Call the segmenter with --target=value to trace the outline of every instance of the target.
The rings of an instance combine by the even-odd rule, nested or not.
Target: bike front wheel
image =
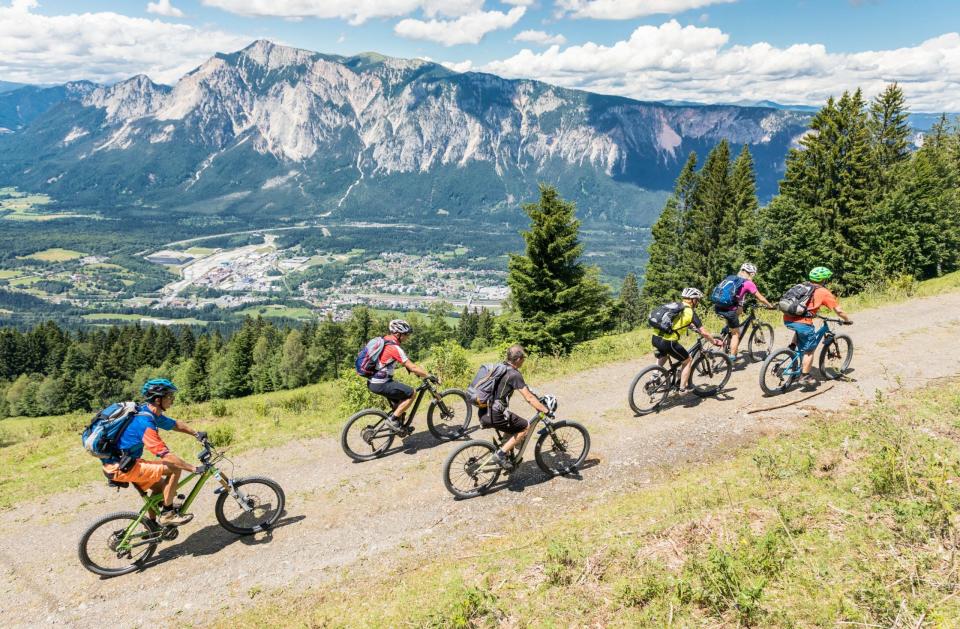
[[[773,349],[774,339],[774,331],[772,325],[765,323],[757,323],[752,330],[748,342],[748,350],[751,360],[756,361],[765,360]]]
[[[459,389],[448,389],[439,393],[439,400],[431,401],[427,414],[427,424],[429,432],[437,439],[443,441],[449,441],[458,439],[464,435],[470,423],[472,415],[472,405],[466,393]]]
[[[249,477],[233,480],[233,487],[238,492],[236,496],[227,489],[222,489],[215,506],[215,513],[217,520],[223,528],[238,535],[247,535],[266,530],[273,526],[282,515],[285,502],[285,495],[280,485],[271,479],[260,477]]]
[[[552,431],[545,427],[536,444],[534,453],[537,465],[550,476],[565,475],[576,472],[586,459],[590,446],[590,437],[586,428],[578,422],[564,421],[553,422]]]
[[[854,348],[852,339],[846,335],[837,335],[825,342],[819,358],[819,369],[825,380],[834,380],[844,375],[849,370]]]
[[[78,553],[81,564],[88,570],[96,574],[106,577],[120,576],[140,569],[154,553],[161,538],[161,529],[157,524],[144,515],[142,519],[138,512],[117,512],[102,517],[89,527],[81,537],[78,546]]]
[[[458,498],[471,498],[486,493],[500,477],[502,469],[492,457],[497,448],[492,442],[478,440],[471,440],[457,447],[447,458],[443,466],[443,476],[444,484],[448,491]]]
[[[789,389],[797,375],[799,367],[799,358],[793,350],[783,349],[770,354],[764,361],[759,374],[759,384],[764,393],[768,395],[774,395],[783,393]]]
[[[657,365],[651,365],[640,372],[633,380],[630,386],[628,397],[630,408],[638,415],[648,414],[653,411],[663,403],[671,388],[671,376],[667,370]]]
[[[343,451],[351,458],[357,461],[369,461],[382,455],[391,445],[395,436],[387,424],[387,414],[377,409],[365,409],[352,416],[346,423],[341,432],[340,440]]]
[[[705,397],[714,395],[722,390],[729,380],[732,374],[733,362],[726,353],[713,351],[705,351],[695,359],[692,366],[690,381],[694,394],[701,397]]]

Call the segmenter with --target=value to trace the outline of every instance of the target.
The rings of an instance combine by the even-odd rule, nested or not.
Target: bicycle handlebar
[[[840,325],[849,325],[853,322],[848,322],[843,320],[839,318],[828,317],[820,315],[815,315],[815,318],[817,318],[827,322],[831,322],[836,323]]]

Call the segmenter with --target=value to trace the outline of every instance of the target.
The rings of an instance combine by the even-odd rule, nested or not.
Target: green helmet
[[[827,280],[832,277],[832,271],[824,266],[819,266],[812,269],[809,274],[809,280],[816,282],[822,282]]]

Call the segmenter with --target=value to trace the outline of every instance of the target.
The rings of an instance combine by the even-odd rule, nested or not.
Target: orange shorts
[[[143,459],[137,459],[133,467],[128,472],[122,472],[118,471],[118,464],[108,464],[104,465],[104,471],[109,474],[112,474],[113,480],[117,482],[132,482],[143,490],[147,490],[159,482],[167,472],[167,468],[165,464],[159,461],[147,461]]]

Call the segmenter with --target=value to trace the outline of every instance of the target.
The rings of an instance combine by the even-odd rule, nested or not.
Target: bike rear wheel
[[[823,344],[819,360],[819,369],[825,380],[834,380],[844,375],[849,369],[853,354],[854,348],[852,339],[846,335],[836,335]]]
[[[106,577],[120,576],[138,570],[154,553],[161,538],[161,529],[157,524],[145,516],[137,522],[141,515],[136,512],[117,512],[102,517],[89,527],[80,538],[78,545],[78,553],[81,564],[88,570],[96,574]],[[128,537],[124,549],[118,545],[125,536]]]
[[[564,475],[576,472],[586,459],[590,446],[590,437],[586,427],[576,422],[562,420],[553,423],[553,432],[544,427],[544,432],[537,441],[534,452],[537,465],[546,473],[551,476]]]
[[[748,350],[751,360],[756,361],[765,360],[773,349],[774,339],[774,331],[772,325],[765,323],[757,323],[752,330],[748,342]]]
[[[378,457],[388,450],[393,441],[395,436],[386,424],[387,414],[377,409],[366,409],[357,413],[348,419],[342,430],[340,439],[342,448],[349,457],[357,461],[368,461]]]
[[[284,511],[285,495],[281,487],[273,480],[261,477],[247,477],[233,480],[233,485],[238,491],[239,497],[234,497],[230,491],[223,489],[218,498],[215,507],[215,513],[217,520],[224,529],[239,535],[247,535],[269,529],[278,521]]]
[[[458,498],[471,498],[487,492],[500,477],[502,469],[492,458],[492,454],[496,451],[497,447],[491,442],[479,440],[471,440],[457,447],[447,458],[443,466],[443,476],[444,484],[448,491]]]
[[[634,412],[639,415],[647,414],[655,410],[667,397],[672,385],[670,373],[664,368],[657,365],[651,365],[640,372],[633,380],[630,386],[628,398],[629,405]]]
[[[693,394],[702,397],[712,396],[721,391],[732,375],[733,362],[726,353],[713,351],[705,351],[694,360],[691,373],[690,384],[693,388]]]
[[[472,405],[466,393],[459,389],[448,389],[439,393],[440,401],[435,400],[431,401],[427,414],[427,424],[429,432],[437,439],[443,441],[449,441],[458,439],[464,435],[470,423],[472,415]]]
[[[764,393],[768,395],[774,395],[783,393],[790,388],[796,376],[794,372],[799,370],[799,358],[793,350],[787,349],[782,349],[773,353],[766,358],[761,368],[759,376],[759,384]]]

